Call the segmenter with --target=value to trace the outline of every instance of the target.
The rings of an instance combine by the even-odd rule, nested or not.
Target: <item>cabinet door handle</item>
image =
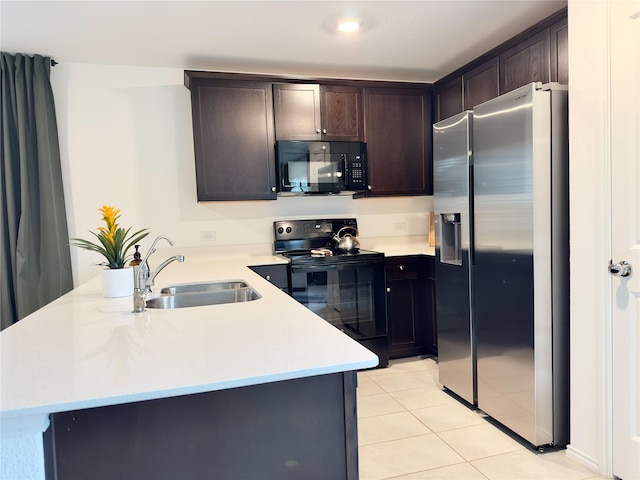
[[[265,279],[266,278],[269,282],[271,280],[271,276],[270,275],[266,275]]]
[[[318,127],[316,130],[316,134],[317,132],[318,134],[322,132],[321,131]]]
[[[391,292],[391,288],[389,287],[386,288],[387,293],[390,293]]]
[[[326,129],[322,129],[322,133],[325,134],[327,134],[327,130]]]
[[[405,270],[405,266],[403,265],[399,265],[398,268],[400,271],[404,271]]]
[[[272,192],[276,192],[276,187],[274,186],[272,186],[271,189]]]

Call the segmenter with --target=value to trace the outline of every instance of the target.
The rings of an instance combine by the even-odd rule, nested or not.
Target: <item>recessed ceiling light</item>
[[[339,23],[338,28],[339,31],[344,32],[353,32],[357,31],[360,27],[361,26],[359,22],[355,20],[347,20]]]

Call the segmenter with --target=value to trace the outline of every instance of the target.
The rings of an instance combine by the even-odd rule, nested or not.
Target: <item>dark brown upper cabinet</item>
[[[495,57],[464,74],[465,111],[472,109],[477,105],[498,96],[499,94],[499,67],[498,58]]]
[[[462,76],[459,76],[452,79],[446,83],[438,87],[436,91],[436,121],[440,121],[463,111],[463,99]]]
[[[439,121],[460,111],[473,109],[477,105],[526,84],[533,82],[557,82],[568,85],[568,42],[567,11],[564,9],[528,29],[448,75],[434,84],[435,99],[437,103],[435,111],[435,121]]]
[[[374,88],[364,89],[365,127],[369,173],[370,195],[377,196],[406,195],[426,195],[432,193],[431,138],[431,91],[425,88]]]
[[[505,93],[532,82],[540,82],[545,83],[549,82],[549,34],[547,29],[531,36],[522,42],[499,55],[500,69],[500,92]]]
[[[558,82],[562,84],[568,85],[569,81],[568,62],[568,26],[567,17],[549,27],[550,41],[550,64],[551,68],[550,75],[551,82]]]
[[[276,140],[298,140],[311,141],[315,140],[338,141],[362,141],[363,135],[362,88],[349,86],[308,84],[292,84],[279,83],[274,85],[274,108],[276,135]]]
[[[333,141],[363,141],[364,137],[363,104],[363,87],[332,85],[320,85],[322,140]]]
[[[318,84],[303,84],[284,83],[273,85],[276,140],[321,140],[320,92]]]
[[[258,82],[195,78],[191,78],[189,86],[191,93],[196,171],[197,201],[226,200],[259,200],[276,198],[272,84],[268,82]]]
[[[466,110],[470,110],[475,106],[499,95],[499,66],[498,57],[494,57],[478,66],[437,86],[436,90],[436,101],[435,122],[439,121]]]

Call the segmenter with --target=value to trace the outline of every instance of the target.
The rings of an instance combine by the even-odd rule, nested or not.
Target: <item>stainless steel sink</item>
[[[247,283],[241,280],[229,280],[225,281],[208,282],[194,283],[185,283],[168,286],[160,290],[160,294],[175,294],[201,292],[213,292],[242,289],[251,288]]]
[[[185,292],[169,294],[162,294],[158,297],[146,301],[146,307],[154,309],[170,309],[214,305],[253,301],[262,297],[254,290],[247,286],[247,287],[213,291],[205,291]]]

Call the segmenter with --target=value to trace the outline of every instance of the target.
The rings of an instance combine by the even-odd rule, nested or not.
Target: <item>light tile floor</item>
[[[566,457],[564,450],[539,454],[521,444],[485,420],[482,414],[472,410],[442,391],[438,384],[438,366],[434,359],[411,358],[391,361],[388,368],[358,372],[358,423],[360,480],[419,480],[595,480],[604,478]]]

